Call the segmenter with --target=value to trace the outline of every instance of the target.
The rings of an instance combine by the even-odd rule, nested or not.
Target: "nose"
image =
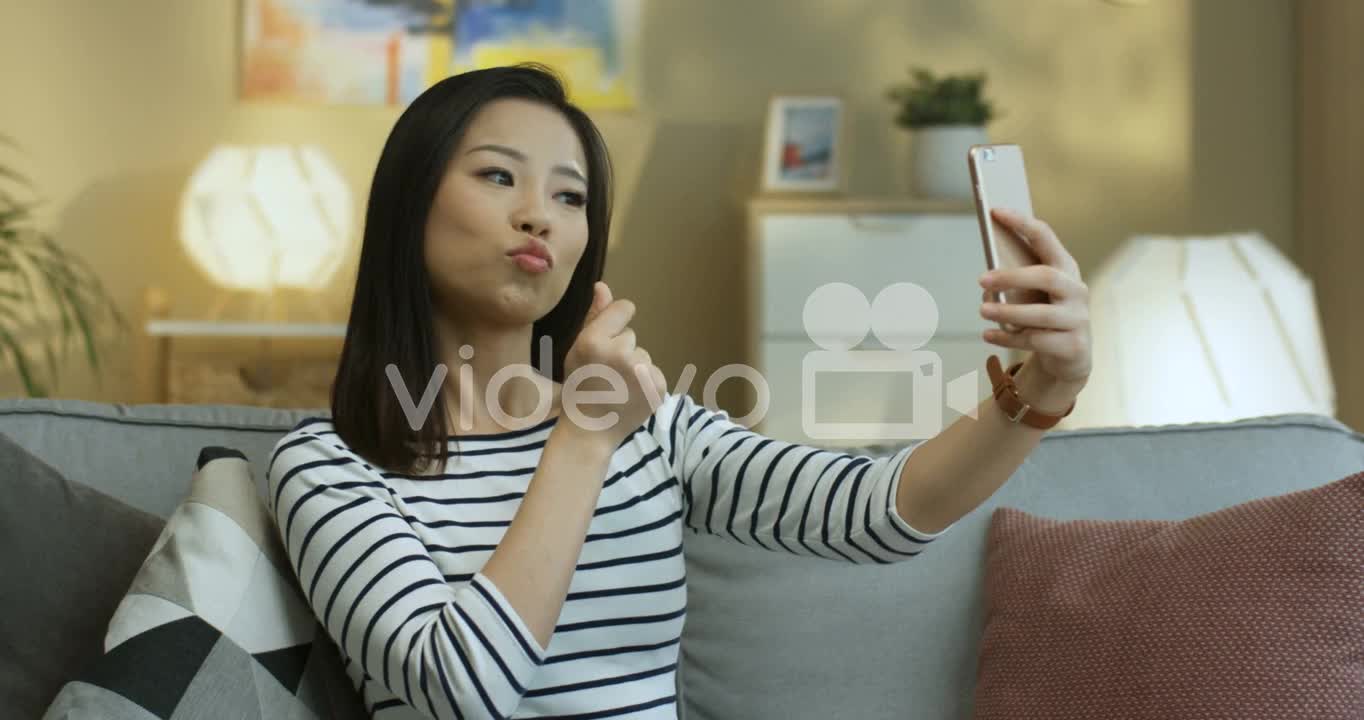
[[[548,235],[550,226],[549,216],[540,197],[528,197],[534,193],[526,193],[528,195],[512,214],[510,220],[518,232],[529,234],[543,239]]]

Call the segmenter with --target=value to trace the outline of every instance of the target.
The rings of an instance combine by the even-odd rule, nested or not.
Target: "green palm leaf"
[[[32,190],[29,180],[13,168],[0,164],[0,359],[11,360],[28,396],[45,396],[56,383],[61,365],[67,361],[71,344],[80,344],[90,368],[98,374],[101,368],[100,329],[110,327],[122,333],[128,324],[93,271],[79,258],[62,247],[49,234],[34,226],[32,211],[36,203],[19,201],[13,187]],[[40,345],[46,378],[39,375],[29,348]],[[0,134],[0,146],[14,147],[13,141]]]
[[[48,393],[37,381],[28,367],[28,361],[22,346],[8,329],[0,325],[0,347],[6,350],[13,361],[27,393],[34,397],[43,397]]]

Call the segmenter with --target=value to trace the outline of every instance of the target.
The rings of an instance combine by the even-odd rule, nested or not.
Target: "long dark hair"
[[[492,100],[518,98],[540,102],[561,112],[577,132],[587,160],[587,246],[563,297],[551,311],[533,324],[530,353],[533,367],[548,367],[553,380],[563,382],[563,359],[580,329],[592,300],[593,284],[602,277],[611,219],[612,168],[604,140],[585,112],[569,102],[562,82],[548,69],[535,63],[466,72],[446,78],[423,92],[400,115],[386,142],[376,168],[368,200],[362,248],[346,336],[331,393],[332,421],[337,432],[351,449],[377,467],[404,473],[424,473],[433,462],[444,471],[448,429],[443,386],[420,428],[413,432],[385,369],[395,365],[414,403],[420,399],[439,362],[429,278],[424,260],[424,237],[427,217],[450,158],[475,113]],[[552,340],[549,363],[540,357],[540,338],[547,336]]]

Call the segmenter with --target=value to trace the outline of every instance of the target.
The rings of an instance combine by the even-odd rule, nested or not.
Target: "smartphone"
[[[1021,147],[1015,144],[973,145],[968,152],[968,163],[984,251],[985,265],[990,270],[1006,269],[1040,263],[1040,259],[1022,239],[992,217],[991,211],[996,208],[1013,210],[1032,216],[1033,211]],[[1006,292],[992,290],[986,295],[994,302],[1004,304],[1029,304],[1050,302],[1045,292],[1034,290],[1010,290]],[[1019,329],[1010,323],[1000,322],[999,326],[1006,331],[1013,332]]]

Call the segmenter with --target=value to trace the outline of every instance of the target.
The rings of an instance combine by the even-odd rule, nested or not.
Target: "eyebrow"
[[[525,162],[528,158],[525,154],[513,148],[494,144],[485,144],[470,149],[466,154],[482,151],[490,151],[505,155],[521,162]],[[553,173],[567,176],[578,180],[587,185],[587,179],[575,168],[565,165],[558,165],[551,169]]]

